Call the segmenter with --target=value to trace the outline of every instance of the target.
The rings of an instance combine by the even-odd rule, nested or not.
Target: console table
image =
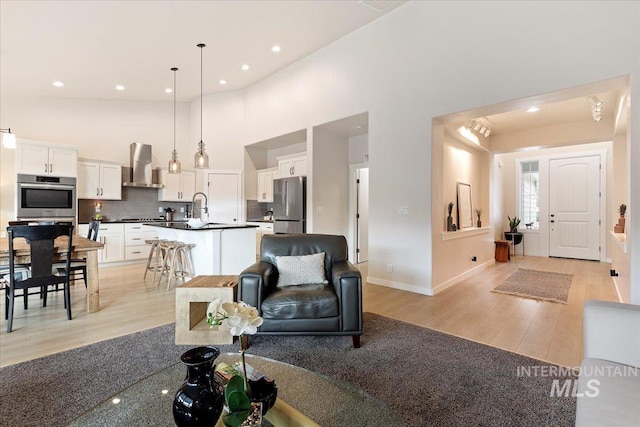
[[[175,344],[194,344],[198,345],[229,344],[233,343],[233,337],[225,325],[210,327],[206,321],[206,311],[209,303],[217,297],[222,303],[236,301],[238,276],[232,275],[200,275],[191,280],[176,287],[176,307]]]

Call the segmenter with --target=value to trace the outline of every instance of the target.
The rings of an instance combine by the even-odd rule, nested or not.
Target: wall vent
[[[388,10],[393,7],[404,2],[395,0],[360,0],[359,3],[364,5],[374,10],[379,12],[383,12]]]

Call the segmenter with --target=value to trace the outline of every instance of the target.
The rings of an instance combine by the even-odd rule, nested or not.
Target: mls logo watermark
[[[632,366],[598,366],[566,367],[551,365],[533,365],[529,366],[521,366],[517,367],[517,376],[521,378],[539,377],[552,379],[552,381],[549,397],[597,397],[600,392],[601,380],[612,377],[636,377],[640,376],[640,369]],[[580,387],[577,377],[580,375],[583,379],[583,383]]]
[[[587,380],[586,386],[586,390],[582,392],[578,392],[578,379],[568,379],[562,380],[558,379],[554,379],[551,386],[550,397],[597,397],[599,393],[600,380],[594,379]]]

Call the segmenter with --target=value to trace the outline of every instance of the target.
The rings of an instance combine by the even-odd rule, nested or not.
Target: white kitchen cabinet
[[[278,175],[278,168],[270,168],[272,169],[257,170],[257,177],[258,181],[257,183],[258,193],[257,198],[258,202],[273,202],[273,181]]]
[[[149,254],[150,246],[145,243],[147,240],[156,239],[159,237],[154,227],[151,227],[138,223],[132,224],[125,224],[125,260],[134,260],[147,259]]]
[[[195,172],[191,171],[183,171],[179,174],[171,174],[165,169],[160,169],[160,180],[164,187],[160,189],[159,198],[160,201],[165,201],[190,202],[195,194],[196,184],[196,179]]]
[[[122,182],[121,165],[117,163],[100,162],[88,160],[79,160],[78,165],[77,198],[82,199],[122,200]]]
[[[20,141],[16,148],[16,173],[38,175],[68,177],[77,177],[77,149],[70,147],[49,143],[24,142]]]
[[[294,155],[281,156],[276,158],[278,161],[278,177],[281,178],[299,176],[307,176],[307,156],[298,154],[292,154]]]
[[[262,237],[267,234],[273,234],[273,222],[247,222],[247,225],[255,225],[259,227],[256,230],[256,260],[258,260],[260,255],[260,248]]]
[[[104,248],[98,251],[98,263],[104,263],[123,261],[125,258],[125,239],[124,224],[108,223],[101,223],[98,232],[97,242],[98,241],[104,244]],[[88,224],[80,224],[77,228],[77,234],[86,237],[88,232]]]
[[[106,263],[120,261],[124,260],[124,224],[101,224],[98,233],[98,240],[102,242],[104,246],[99,257],[99,262]]]

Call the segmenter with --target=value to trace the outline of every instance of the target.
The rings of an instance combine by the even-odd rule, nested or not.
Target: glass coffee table
[[[266,375],[274,379],[278,388],[278,400],[264,418],[275,427],[318,426],[369,426],[373,425],[396,426],[405,425],[385,403],[350,385],[293,365],[253,355],[247,354],[247,363]],[[174,426],[172,411],[172,405],[175,393],[184,380],[187,368],[181,363],[176,363],[132,385],[93,408],[69,424],[74,427],[101,426],[107,425],[112,426]],[[222,362],[233,364],[240,359],[239,353],[225,353],[216,359],[216,364]]]

